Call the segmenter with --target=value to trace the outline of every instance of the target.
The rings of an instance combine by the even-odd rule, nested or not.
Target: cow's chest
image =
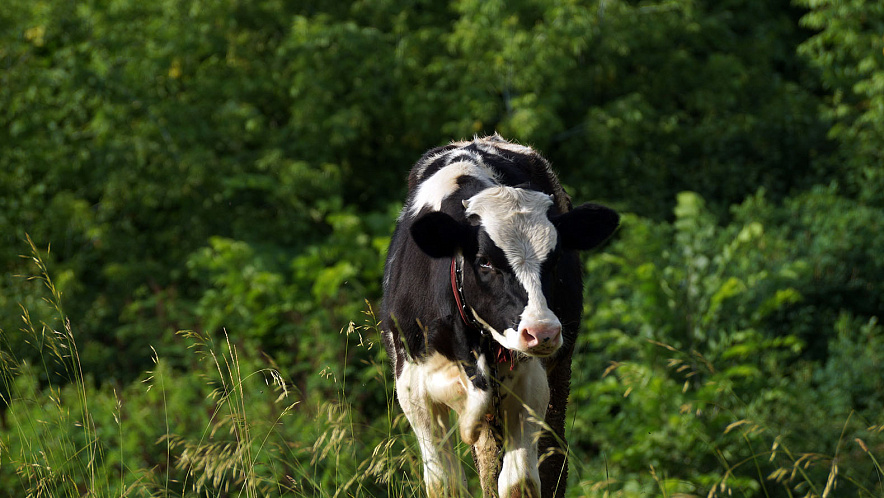
[[[520,360],[514,365],[503,363],[489,366],[483,355],[478,359],[475,373],[491,381],[483,383],[488,387],[480,389],[465,371],[462,364],[437,353],[419,361],[407,361],[397,382],[397,388],[400,398],[405,398],[409,404],[443,406],[453,409],[458,415],[462,439],[469,444],[473,444],[484,424],[505,425],[515,412],[522,413],[525,406],[543,405],[548,397],[548,385],[544,369],[539,360],[533,358]]]

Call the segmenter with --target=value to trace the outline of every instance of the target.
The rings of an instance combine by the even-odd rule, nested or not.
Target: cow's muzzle
[[[517,339],[517,346],[514,348],[532,356],[547,356],[553,354],[561,347],[563,342],[562,333],[562,326],[560,321],[556,318],[541,320],[522,320],[519,325]]]

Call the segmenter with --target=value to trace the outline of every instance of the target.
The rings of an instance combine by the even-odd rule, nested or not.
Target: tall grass
[[[188,344],[189,370],[176,369],[152,350],[154,365],[139,383],[125,386],[100,383],[83,375],[74,326],[63,311],[61,291],[54,285],[40,251],[28,240],[37,275],[31,278],[44,286],[46,297],[38,318],[23,305],[21,334],[38,354],[36,363],[14,356],[7,331],[0,333],[0,395],[3,405],[0,427],[0,487],[7,495],[40,497],[293,496],[316,497],[368,496],[422,497],[420,455],[407,423],[396,405],[388,367],[378,349],[378,321],[368,303],[362,326],[352,323],[339,334],[346,348],[343,360],[320,371],[329,398],[297,390],[276,365],[225,333],[219,337],[193,331],[179,331],[179,338]],[[849,416],[836,446],[819,452],[800,452],[760,414],[757,418],[739,417],[736,410],[731,422],[721,432],[738,436],[745,444],[740,455],[719,455],[720,471],[703,482],[686,482],[684,477],[673,477],[649,460],[643,479],[623,478],[604,452],[597,454],[577,444],[567,449],[571,470],[569,496],[683,496],[701,489],[706,497],[743,496],[882,496],[884,473],[879,463],[880,443],[866,444],[870,437],[879,442],[884,425],[866,424],[865,432],[854,430],[858,422]],[[658,343],[671,356],[667,365],[686,379],[711,375],[716,369],[704,358]],[[360,386],[365,390],[383,389],[385,410],[378,420],[368,420],[359,408]],[[620,375],[626,398],[645,388],[625,365],[613,364],[604,375]],[[468,448],[458,442],[456,449],[470,476],[465,496],[478,492],[479,487]],[[861,475],[851,469],[863,457],[875,475]],[[732,390],[725,399],[733,406],[747,404]],[[572,430],[580,411],[572,409]],[[685,394],[695,385],[685,381]]]
[[[45,305],[52,312],[39,322],[22,306],[23,327],[18,331],[37,354],[37,365],[15,356],[6,330],[0,336],[0,374],[3,417],[0,435],[0,487],[12,496],[85,496],[300,496],[323,497],[375,495],[418,496],[420,460],[403,417],[393,409],[394,399],[387,395],[387,418],[366,423],[349,400],[345,387],[351,370],[345,361],[320,372],[336,395],[328,400],[297,391],[271,359],[257,355],[224,333],[219,343],[209,334],[183,330],[177,334],[188,346],[192,371],[176,371],[152,349],[153,367],[141,382],[128,386],[104,385],[84,376],[74,328],[62,308],[62,295],[53,282],[40,250],[28,239],[37,275],[29,279],[42,282],[46,291]],[[383,392],[392,393],[385,363],[376,360],[377,323],[369,306],[364,325],[352,324],[342,332],[345,342],[365,353],[361,372],[374,372],[368,388],[386,384]]]
[[[647,458],[647,479],[619,478],[616,469],[609,474],[605,458],[590,461],[596,468],[589,468],[583,459],[572,459],[583,478],[578,484],[581,496],[613,497],[666,496],[705,496],[709,498],[738,496],[827,498],[836,496],[869,497],[884,497],[884,473],[876,456],[884,447],[884,425],[876,425],[851,412],[841,424],[840,435],[833,445],[826,434],[819,434],[819,439],[795,439],[795,428],[785,426],[764,409],[778,401],[761,402],[735,390],[735,383],[696,350],[686,352],[661,342],[647,341],[665,352],[664,361],[673,374],[672,380],[680,378],[685,381],[680,390],[688,402],[681,405],[676,413],[663,413],[663,417],[676,418],[686,415],[707,420],[703,429],[714,428],[709,433],[693,435],[718,462],[718,472],[690,476],[690,472],[682,472],[677,476],[669,476],[655,467],[653,458]],[[638,390],[648,391],[648,371],[641,366],[613,362],[604,376],[618,375],[624,398],[635,396]],[[717,425],[715,411],[731,421],[716,435],[713,430]],[[808,426],[823,427],[826,421],[807,420]],[[691,455],[672,455],[674,459],[694,457],[704,452],[693,451]],[[734,451],[734,436],[743,443],[739,451]],[[872,438],[876,444],[868,445],[862,437]],[[694,384],[690,379],[703,378],[704,382]]]
[[[89,408],[90,401],[71,324],[64,312],[61,303],[61,293],[50,278],[47,267],[32,240],[28,237],[32,260],[40,273],[30,279],[41,281],[48,294],[44,299],[50,311],[46,321],[35,323],[28,308],[21,307],[23,324],[20,331],[26,337],[25,342],[41,352],[41,366],[45,386],[39,389],[34,381],[36,367],[17,359],[12,353],[6,333],[2,334],[0,365],[3,390],[2,401],[8,409],[5,413],[10,428],[16,436],[20,446],[14,454],[5,437],[0,448],[9,457],[22,484],[34,496],[80,496],[79,488],[98,489],[107,485],[106,477],[99,473],[100,463],[104,458],[96,425]],[[24,416],[12,405],[23,405],[41,408],[45,416],[37,418]],[[77,438],[63,427],[72,425],[78,428]],[[76,398],[73,410],[65,399],[72,395]]]

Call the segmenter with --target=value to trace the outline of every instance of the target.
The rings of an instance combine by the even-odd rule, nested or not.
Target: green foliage
[[[860,317],[878,316],[883,308],[881,281],[876,277],[884,268],[884,261],[880,256],[884,240],[881,236],[882,210],[843,196],[833,187],[818,187],[787,200],[780,206],[772,204],[759,194],[733,209],[735,217],[742,220],[754,219],[768,227],[779,238],[789,242],[782,247],[782,257],[804,266],[804,273],[796,287],[802,297],[801,301],[777,310],[770,315],[771,328],[791,331],[808,344],[806,355],[818,359],[824,359],[839,318],[844,312]]]
[[[39,348],[43,371],[3,350],[2,366],[4,431],[0,438],[0,488],[14,494],[44,496],[224,496],[233,491],[245,496],[323,496],[375,494],[405,485],[415,488],[399,478],[401,472],[417,475],[420,464],[414,445],[405,439],[404,416],[392,416],[392,385],[380,389],[386,416],[371,417],[352,407],[342,386],[349,385],[346,371],[325,370],[316,385],[339,395],[327,400],[318,392],[303,392],[284,378],[276,366],[256,354],[248,344],[237,344],[225,335],[222,342],[192,331],[177,334],[188,346],[188,370],[182,371],[154,354],[152,368],[142,379],[123,386],[97,384],[81,375],[77,343],[69,325],[59,333],[45,324],[39,331],[26,313],[24,332]],[[384,387],[388,373],[385,362],[376,356],[377,346],[364,336],[378,337],[374,319],[369,313],[365,326],[351,326],[348,335],[358,336],[367,374],[356,381]],[[51,296],[48,301],[62,313],[53,282],[45,272],[40,275]],[[40,378],[66,377],[65,384],[40,386]],[[35,248],[35,261],[45,270]]]
[[[882,488],[867,478],[879,470],[875,458],[858,452],[868,439],[880,441],[880,378],[870,370],[881,336],[876,317],[859,320],[843,313],[837,320],[827,320],[823,301],[807,297],[823,288],[850,284],[841,280],[857,261],[843,252],[871,250],[881,237],[875,232],[851,232],[851,236],[868,238],[873,244],[858,247],[844,238],[854,219],[867,220],[868,208],[851,204],[822,189],[776,207],[768,205],[761,193],[735,209],[734,222],[720,227],[699,196],[690,192],[679,194],[673,224],[659,225],[638,217],[626,217],[618,240],[588,265],[589,309],[576,372],[590,372],[587,377],[575,379],[573,398],[580,416],[575,418],[573,444],[585,451],[597,451],[604,461],[591,467],[588,481],[625,495],[648,494],[669,482],[675,487],[668,492],[721,495],[731,489],[751,496],[810,491],[819,496],[841,464],[841,475],[859,495],[876,496]],[[823,362],[812,361],[807,341],[814,339],[829,349]],[[814,323],[786,317],[814,315]],[[836,457],[845,446],[851,447],[840,464]],[[768,230],[767,219],[782,222]],[[813,230],[821,225],[842,230]],[[821,253],[834,257],[822,262]],[[828,206],[815,212],[812,206]]]
[[[884,31],[884,6],[877,2],[816,0],[796,0],[798,4],[811,9],[801,20],[801,24],[817,32],[799,46],[799,50],[820,72],[826,91],[824,115],[830,122],[828,137],[838,145],[839,153],[819,159],[824,165],[834,171],[842,170],[839,175],[850,188],[859,193],[859,199],[881,207],[884,187],[884,174],[881,167],[884,162],[879,144],[884,140],[884,48],[880,34]]]
[[[544,150],[580,198],[608,198],[653,219],[666,218],[676,192],[688,188],[701,192],[719,212],[763,184],[776,200],[800,183],[813,180],[806,158],[816,153],[825,124],[818,121],[811,77],[793,51],[802,36],[787,5],[750,6],[739,3],[670,2],[657,4],[554,2],[356,2],[345,5],[267,1],[240,3],[66,3],[12,0],[2,14],[4,83],[0,89],[0,231],[5,250],[0,259],[10,273],[22,273],[15,248],[26,233],[52,248],[70,313],[85,317],[78,332],[89,339],[83,358],[85,370],[130,380],[149,364],[148,345],[176,357],[181,347],[170,333],[153,342],[157,330],[203,329],[198,303],[214,291],[196,277],[194,262],[217,239],[246,244],[277,274],[280,262],[323,252],[339,211],[355,216],[377,213],[384,221],[372,221],[373,236],[390,230],[390,205],[401,201],[406,168],[430,145],[495,129]],[[326,296],[342,281],[355,282],[362,266],[326,259]],[[294,303],[279,304],[291,317],[329,310],[316,302],[306,314]],[[7,317],[14,316],[21,293],[0,303]],[[269,310],[254,335],[265,335],[276,319]],[[329,329],[341,329],[349,319],[338,312]],[[379,298],[367,275],[365,298]]]
[[[129,378],[147,363],[147,347],[157,328],[196,327],[190,308],[203,289],[188,278],[184,262],[213,235],[257,242],[272,238],[275,245],[289,254],[319,239],[330,204],[339,193],[340,167],[297,160],[279,110],[289,107],[281,72],[271,56],[282,41],[279,6],[271,2],[239,7],[224,2],[187,9],[175,2],[144,5],[124,1],[110,9],[94,4],[47,3],[41,9],[22,1],[15,22],[21,30],[4,53],[8,75],[4,85],[2,177],[5,249],[13,250],[26,231],[39,240],[54,240],[58,261],[75,273],[64,291],[72,296],[68,305],[75,314],[89,317],[80,333],[101,346],[83,357],[89,371],[117,364],[114,374]],[[4,266],[15,267],[15,252],[3,254]],[[120,346],[125,354],[101,354]],[[128,364],[116,360],[128,356]]]
[[[873,317],[864,322],[856,319],[847,314],[842,314],[835,326],[836,335],[830,342],[828,356],[823,368],[814,371],[814,381],[817,383],[820,397],[826,400],[835,413],[839,413],[842,417],[854,411],[867,416],[874,421],[874,414],[881,413],[884,408],[884,380],[878,373],[878,361],[884,348],[884,336],[877,318]]]
[[[624,212],[622,229],[607,249],[587,257],[586,316],[574,369],[571,426],[572,495],[880,496],[884,397],[880,374],[884,270],[882,128],[884,7],[879,2],[811,0],[769,2],[688,0],[662,1],[513,0],[298,2],[5,0],[0,16],[0,388],[0,489],[45,496],[420,495],[420,465],[415,443],[397,409],[371,308],[380,302],[383,260],[411,164],[429,147],[493,131],[538,148],[552,161],[576,201],[604,199]]]

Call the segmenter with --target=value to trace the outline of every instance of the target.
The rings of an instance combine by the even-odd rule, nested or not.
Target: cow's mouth
[[[525,341],[525,331],[519,332],[512,328],[510,328],[504,331],[503,337],[507,342],[504,346],[510,349],[531,357],[547,357],[557,352],[563,343],[561,332],[554,337],[549,337],[541,341]]]
[[[520,332],[513,328],[507,328],[502,333],[497,330],[486,321],[482,319],[474,309],[470,308],[471,313],[484,332],[490,334],[493,339],[505,349],[531,357],[547,357],[557,352],[563,343],[563,337],[560,332],[554,337],[548,337],[544,340],[538,341],[529,345],[529,341],[524,340],[525,332]]]

